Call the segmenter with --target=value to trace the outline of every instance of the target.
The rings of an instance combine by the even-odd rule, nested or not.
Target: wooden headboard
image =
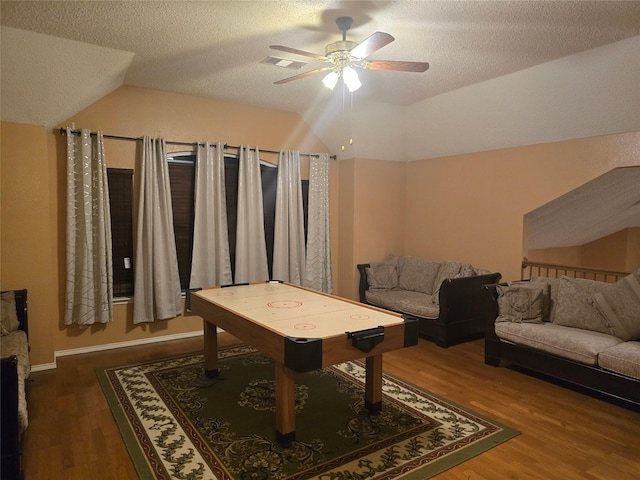
[[[583,278],[611,283],[614,283],[630,274],[630,272],[622,272],[572,266],[535,262],[529,261],[525,256],[522,263],[521,279],[525,280],[535,276],[558,278],[562,276],[567,276],[575,278]]]

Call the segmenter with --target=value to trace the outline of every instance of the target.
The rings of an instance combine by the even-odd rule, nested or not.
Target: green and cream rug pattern
[[[385,479],[427,479],[518,435],[516,431],[386,373],[383,379],[383,408],[381,413],[371,416],[364,406],[364,366],[358,362],[349,362],[313,372],[296,375],[296,441],[284,448],[275,440],[275,421],[274,366],[270,359],[247,345],[219,349],[220,376],[214,380],[204,377],[203,354],[198,353],[122,367],[101,369],[97,372],[103,390],[140,478],[205,480],[274,479],[298,480],[314,478],[332,480]]]

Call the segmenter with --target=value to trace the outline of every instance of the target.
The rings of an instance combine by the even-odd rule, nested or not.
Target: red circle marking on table
[[[354,315],[350,315],[350,318],[354,320],[366,320],[372,318],[368,315],[364,314],[352,314]]]
[[[316,328],[316,325],[314,324],[302,323],[303,324],[298,324],[294,325],[294,329],[301,330],[311,330]]]
[[[267,306],[273,308],[296,308],[302,306],[302,302],[294,301],[283,300],[281,301],[275,301],[267,303]]]

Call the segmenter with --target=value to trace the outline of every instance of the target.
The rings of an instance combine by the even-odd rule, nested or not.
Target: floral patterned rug
[[[383,479],[427,479],[515,436],[518,432],[450,402],[400,379],[384,374],[382,412],[371,416],[364,405],[364,366],[357,362],[349,362],[313,372],[296,375],[296,440],[287,447],[280,446],[275,437],[274,367],[271,360],[250,347],[243,345],[219,349],[219,378],[205,378],[202,352],[140,364],[97,370],[99,380],[137,471],[141,479],[188,479],[192,480],[255,479],[275,479],[298,480],[314,478],[332,480]]]

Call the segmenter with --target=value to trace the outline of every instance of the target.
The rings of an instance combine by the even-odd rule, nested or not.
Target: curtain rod
[[[137,141],[142,140],[142,137],[134,137],[122,136],[103,134],[104,139],[105,138],[133,141]],[[165,140],[165,143],[175,145],[184,145],[188,146],[199,145],[203,145],[203,142],[194,142],[172,141]],[[232,149],[239,150],[240,146],[227,145],[225,142],[224,149]],[[278,154],[281,152],[270,150],[257,149],[261,152],[274,154]],[[298,153],[302,156],[315,157],[319,156],[318,154],[304,153]],[[82,130],[73,129],[69,131],[73,134],[80,135]],[[62,135],[66,135],[66,128],[60,128],[60,132]],[[336,160],[336,155],[329,155],[330,159]],[[90,135],[95,136],[97,132],[90,132]]]

